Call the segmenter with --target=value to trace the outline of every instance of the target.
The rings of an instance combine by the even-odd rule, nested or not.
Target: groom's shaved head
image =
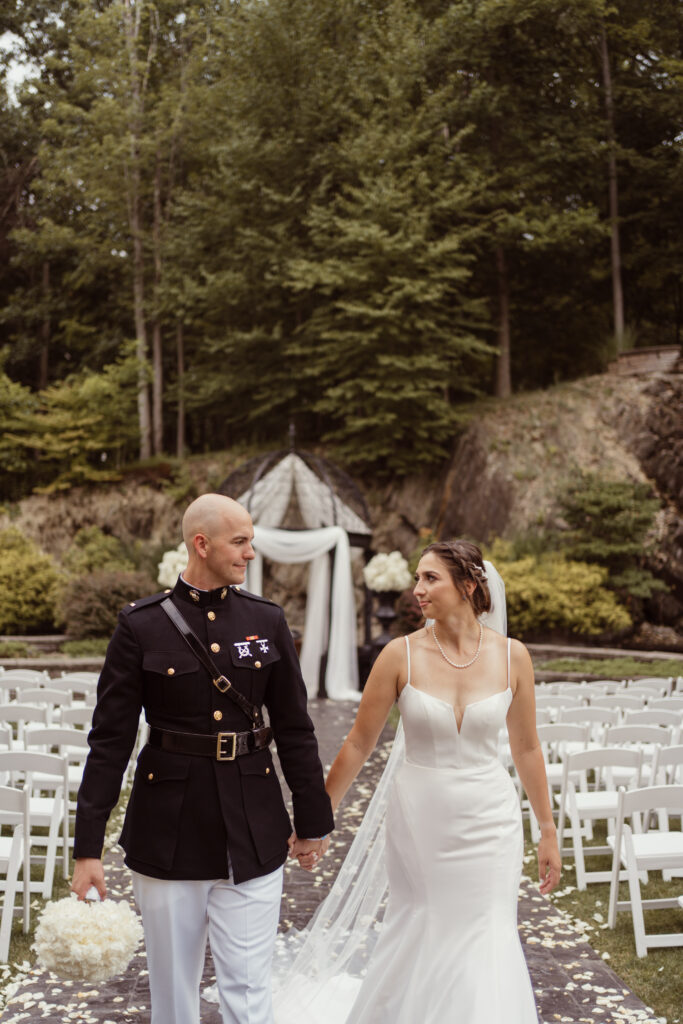
[[[214,537],[227,527],[229,529],[237,526],[242,522],[250,522],[250,517],[245,508],[233,499],[217,493],[208,493],[198,497],[188,507],[183,517],[182,524],[183,539],[189,551],[192,551],[193,539],[197,534],[203,534],[209,538]]]

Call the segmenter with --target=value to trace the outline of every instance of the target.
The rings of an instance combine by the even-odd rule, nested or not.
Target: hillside
[[[673,626],[683,613],[683,374],[674,372],[649,376],[599,375],[545,390],[516,395],[505,401],[484,400],[469,408],[467,423],[455,439],[451,464],[430,473],[423,472],[386,484],[358,481],[369,501],[374,550],[400,549],[408,556],[420,545],[420,529],[434,529],[442,536],[466,535],[483,542],[532,533],[559,525],[556,495],[569,478],[584,469],[612,478],[649,481],[664,504],[657,523],[655,567],[673,587],[676,599],[668,598],[660,621]],[[147,482],[133,476],[107,488],[77,488],[63,495],[34,495],[1,512],[0,527],[13,523],[57,557],[65,551],[78,528],[94,524],[128,541],[138,539],[156,547],[175,546],[179,539],[179,516],[188,496],[217,486],[239,459],[228,451],[208,458],[193,458],[186,463],[184,493],[162,481]],[[297,585],[288,566],[288,588]]]

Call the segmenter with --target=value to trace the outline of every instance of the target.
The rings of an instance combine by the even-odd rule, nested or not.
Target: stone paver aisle
[[[621,1024],[625,1022],[655,1024],[656,1019],[553,905],[538,895],[536,886],[525,878],[521,887],[519,917],[521,934],[541,1016],[545,1022],[567,1022],[571,1024]],[[148,1024],[150,1016],[145,950],[136,955],[125,974],[105,984],[95,985],[63,981],[36,967],[8,1002],[0,1020],[5,1024],[42,1021],[46,1024]],[[301,871],[296,864],[287,865],[280,928],[303,927],[331,886],[384,765],[390,746],[389,732],[342,807],[332,845],[318,872],[311,874]],[[348,702],[314,701],[309,705],[316,727],[323,762],[327,768],[351,725],[356,705]],[[111,897],[132,900],[132,891],[119,849],[106,855],[108,885]],[[222,1024],[217,1006],[201,1000],[201,1024]],[[214,981],[212,958],[208,952],[203,981],[207,985]]]

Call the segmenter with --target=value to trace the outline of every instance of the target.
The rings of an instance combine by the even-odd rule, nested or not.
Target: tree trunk
[[[186,428],[184,394],[184,340],[182,323],[178,322],[176,330],[177,374],[177,437],[176,452],[179,459],[183,459],[186,449]]]
[[[624,340],[624,307],[622,283],[618,204],[618,186],[614,118],[614,107],[611,75],[606,31],[603,23],[601,41],[603,82],[604,86],[608,149],[609,214],[611,229],[611,261],[614,330],[618,354],[622,351]]]
[[[45,310],[41,327],[41,341],[38,366],[37,389],[41,390],[46,389],[48,382],[48,367],[49,345],[51,334],[51,325],[49,313],[50,263],[45,259],[42,269],[42,296]]]
[[[152,337],[152,359],[153,433],[154,453],[158,455],[163,452],[163,369],[162,346],[162,330],[159,311],[159,296],[162,268],[161,245],[162,212],[161,203],[161,155],[157,149],[155,162],[154,193],[153,248],[154,254],[154,286],[155,308]]]
[[[139,148],[139,137],[141,129],[142,98],[137,64],[136,43],[138,35],[141,5],[136,5],[134,20],[131,0],[124,0],[124,11],[126,42],[129,64],[131,99],[131,115],[129,123],[130,157],[130,169],[127,177],[129,222],[133,244],[133,295],[136,338],[136,353],[140,363],[138,378],[138,411],[140,435],[140,459],[151,457],[151,429],[147,369],[148,348],[145,318],[144,259],[142,240],[141,194],[141,182]]]
[[[509,285],[505,255],[502,245],[497,245],[496,250],[496,263],[498,302],[498,332],[497,336],[499,352],[496,367],[496,386],[495,391],[496,397],[503,398],[510,396],[512,390],[511,385],[510,352],[510,318]]]

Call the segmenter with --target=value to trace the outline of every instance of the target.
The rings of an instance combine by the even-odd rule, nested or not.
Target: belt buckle
[[[212,681],[214,684],[221,693],[224,693],[231,688],[231,682],[224,675],[220,675]]]
[[[217,735],[217,748],[216,757],[217,761],[234,761],[236,756],[236,732],[219,732]],[[223,741],[228,738],[232,738],[232,751],[228,754],[223,749]]]

